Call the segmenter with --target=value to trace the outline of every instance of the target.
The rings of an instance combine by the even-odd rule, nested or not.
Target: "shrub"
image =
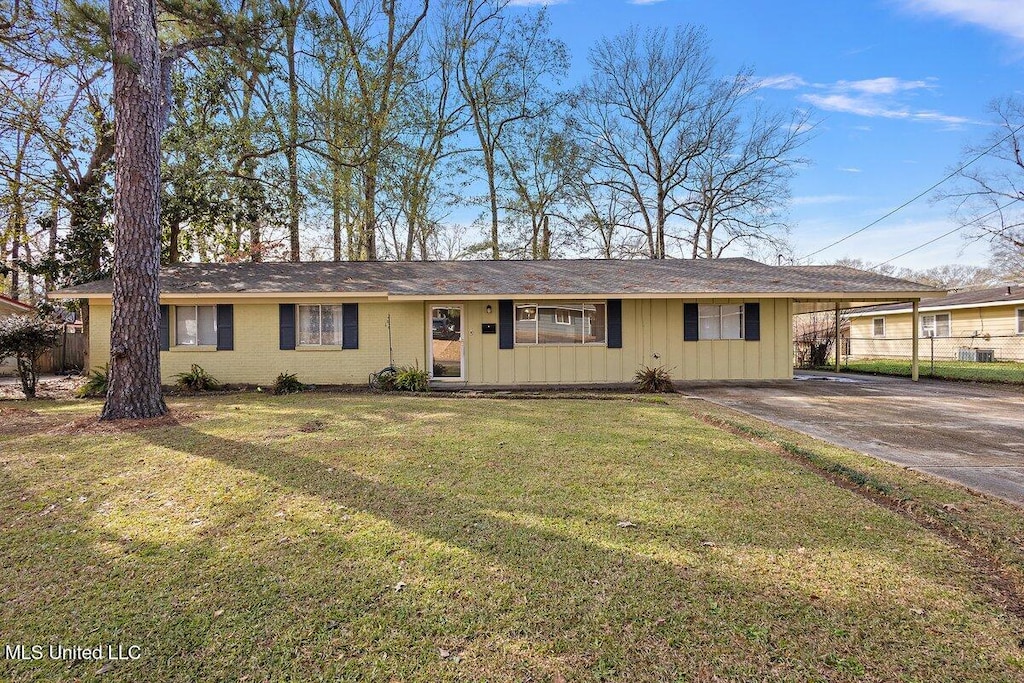
[[[86,382],[78,389],[77,394],[80,397],[86,398],[105,397],[107,393],[109,380],[109,366],[105,364],[104,368],[92,370],[87,376]]]
[[[389,366],[376,373],[371,376],[370,384],[371,388],[383,391],[392,391],[396,390],[397,369],[391,366]]]
[[[429,391],[429,384],[430,376],[426,369],[419,369],[418,364],[414,367],[408,366],[399,368],[395,374],[394,385],[394,389],[414,392],[424,392]]]
[[[281,373],[276,377],[273,387],[273,393],[276,395],[282,395],[307,391],[310,387],[300,381],[295,373]]]
[[[53,322],[37,316],[23,315],[13,315],[0,319],[0,362],[6,358],[12,358],[16,361],[17,369],[23,392],[27,398],[34,398],[36,394],[37,376],[37,361],[42,354],[56,344],[62,333],[64,327],[59,323]]]
[[[190,371],[176,375],[176,383],[181,388],[193,391],[207,391],[219,389],[221,385],[216,379],[197,364],[192,364]]]
[[[663,366],[653,367],[643,366],[635,373],[634,382],[637,386],[637,390],[644,393],[667,393],[675,391],[670,375],[670,371]]]

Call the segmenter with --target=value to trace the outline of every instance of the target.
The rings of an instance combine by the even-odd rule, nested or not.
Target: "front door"
[[[431,378],[436,379],[464,379],[463,370],[463,356],[464,348],[463,339],[462,306],[434,306],[430,308],[431,328]]]

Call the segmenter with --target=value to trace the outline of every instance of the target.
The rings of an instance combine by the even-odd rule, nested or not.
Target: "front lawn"
[[[180,423],[127,431],[98,428],[83,418],[98,411],[96,402],[0,402],[0,621],[4,644],[139,645],[141,659],[102,667],[101,681],[331,680],[430,681],[750,680],[1007,681],[1024,677],[1023,624],[991,588],[991,578],[962,547],[759,443],[711,424],[702,403],[683,399],[517,400],[310,394],[282,397],[232,394],[171,401]],[[1002,539],[1024,539],[1024,524],[1014,508],[929,481],[920,493],[984,515]],[[94,680],[101,664],[0,659],[0,680]],[[899,482],[916,476],[877,462],[876,476]]]
[[[921,358],[919,372],[922,377],[931,377],[942,379],[1020,384],[1024,384],[1024,363],[1008,361],[984,362],[952,361],[931,361],[926,358]],[[843,371],[909,377],[911,376],[911,361],[907,359],[844,359]]]

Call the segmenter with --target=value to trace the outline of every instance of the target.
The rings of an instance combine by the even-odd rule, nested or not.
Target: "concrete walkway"
[[[1024,387],[1007,387],[926,380],[914,383],[906,379],[823,373],[800,373],[792,382],[679,383],[681,391],[866,454],[955,482],[1024,506]]]

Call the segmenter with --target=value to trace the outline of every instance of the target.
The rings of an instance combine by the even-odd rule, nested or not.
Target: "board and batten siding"
[[[366,384],[369,374],[389,365],[387,315],[391,314],[392,334],[396,364],[425,366],[425,349],[423,331],[426,321],[424,309],[419,303],[359,302],[359,349],[305,347],[294,350],[280,350],[279,303],[291,303],[287,300],[254,303],[231,298],[199,301],[166,297],[162,302],[171,306],[171,348],[161,352],[161,372],[163,384],[174,384],[176,374],[188,371],[192,364],[198,364],[221,382],[269,385],[282,372],[295,373],[301,381],[312,384]],[[228,351],[174,345],[173,305],[233,304],[234,350]],[[90,306],[90,363],[94,368],[103,366],[109,359],[110,307],[94,303]],[[353,303],[351,299],[325,298],[301,302],[327,304]]]
[[[161,353],[163,383],[172,384],[176,374],[187,371],[194,362],[225,383],[270,384],[280,372],[296,373],[301,381],[316,384],[364,384],[370,374],[389,364],[386,319],[390,313],[395,363],[429,367],[430,305],[461,305],[463,309],[465,380],[456,383],[474,386],[629,384],[640,366],[666,366],[674,379],[787,379],[792,377],[792,307],[790,299],[760,299],[760,341],[730,340],[683,341],[683,303],[694,299],[626,299],[622,301],[622,349],[611,349],[603,345],[519,345],[512,349],[498,349],[499,334],[482,334],[482,323],[498,323],[498,300],[458,302],[359,302],[359,348],[354,350],[330,349],[279,350],[279,305],[288,299],[256,302],[228,298],[199,304],[230,303],[234,305],[234,351],[218,351],[174,346]],[[102,367],[109,359],[110,306],[93,302],[90,313],[90,356],[92,368]],[[711,304],[738,304],[753,301],[721,298],[699,301]],[[163,303],[173,306],[198,303],[184,298],[164,298]],[[325,298],[303,303],[340,303],[352,300]]]
[[[791,305],[789,299],[760,299],[761,341],[721,340],[683,341],[683,303],[695,301],[680,299],[624,299],[622,303],[622,349],[612,349],[602,345],[518,345],[513,349],[499,350],[496,335],[480,335],[482,322],[497,322],[497,302],[469,302],[465,305],[467,380],[470,385],[591,384],[630,384],[640,366],[666,366],[674,379],[787,379],[792,377]],[[712,299],[700,301],[709,304],[740,304],[751,300]],[[487,304],[492,305],[492,314],[485,313]]]

